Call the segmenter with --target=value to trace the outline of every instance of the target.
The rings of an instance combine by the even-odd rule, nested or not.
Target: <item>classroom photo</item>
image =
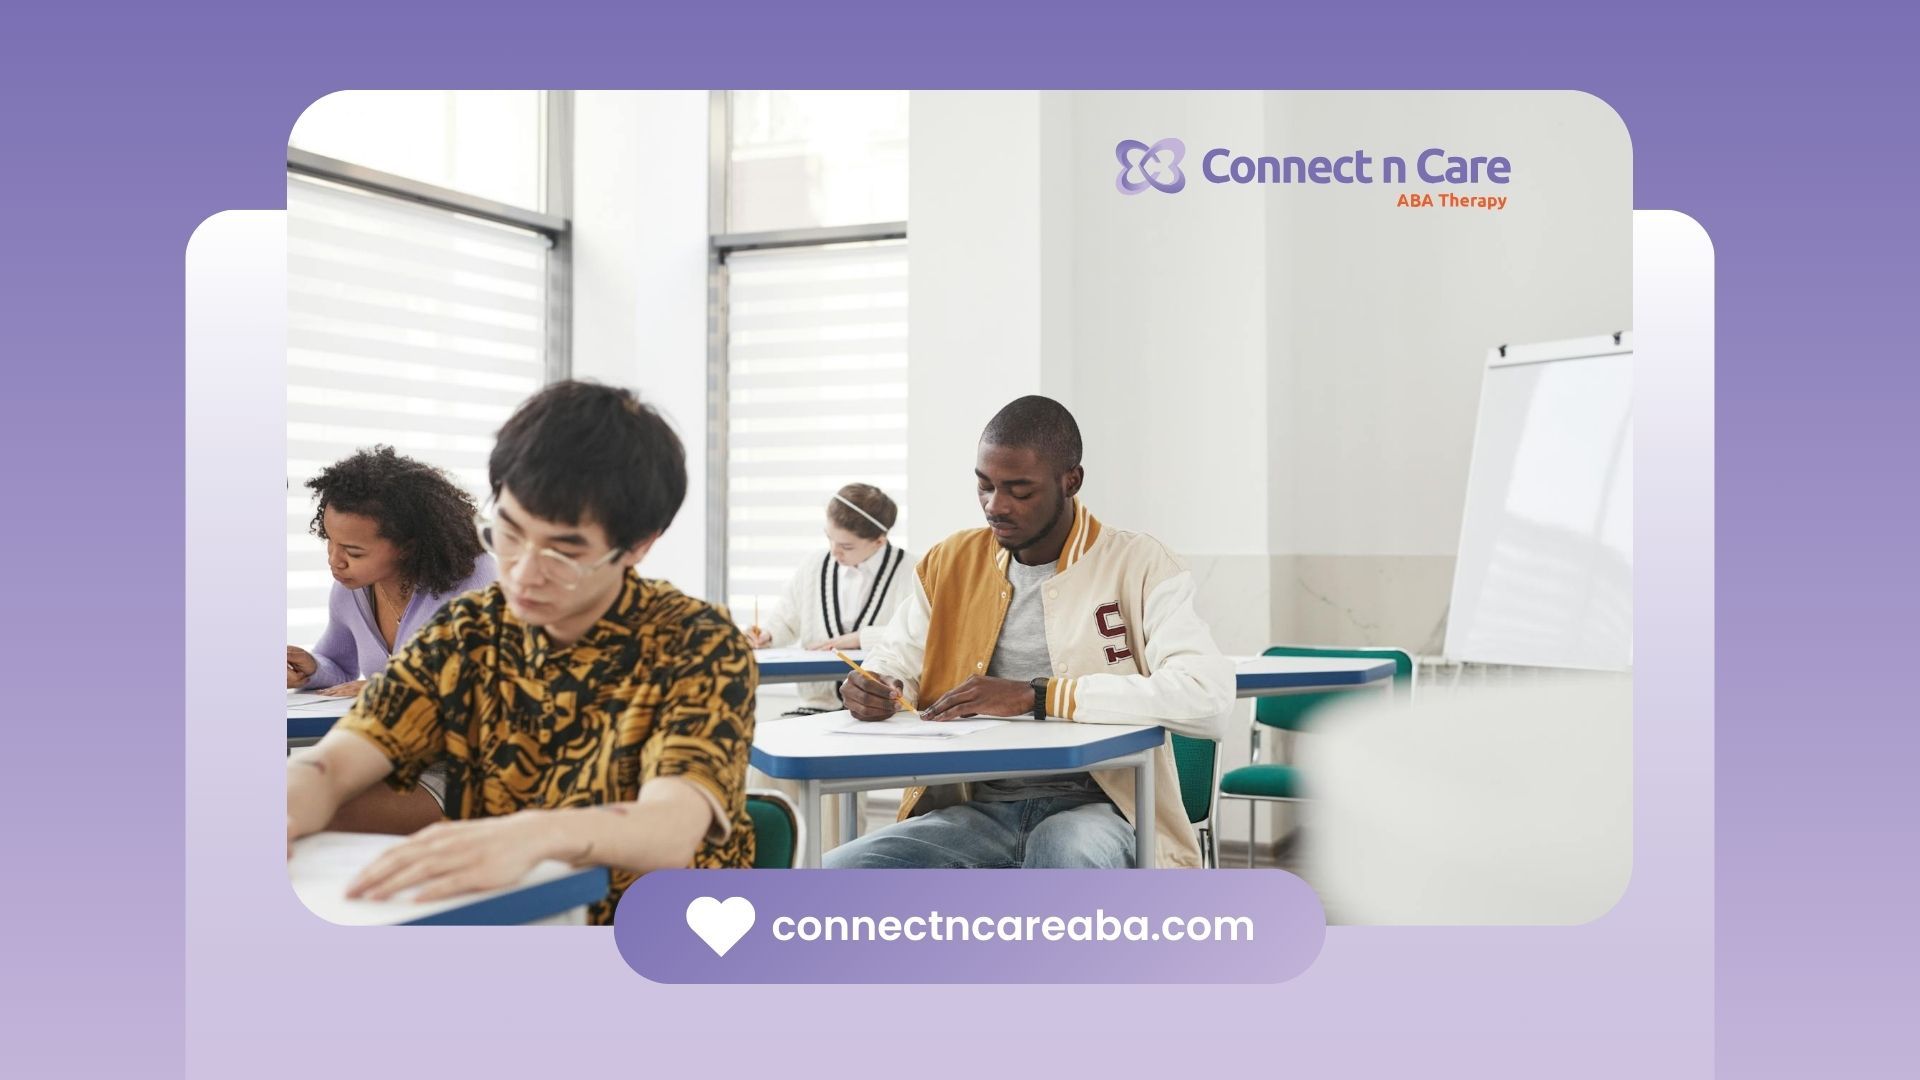
[[[352,925],[608,925],[626,889],[652,870],[1289,870],[1313,887],[1333,924],[1577,925],[1611,909],[1632,870],[1632,156],[1624,124],[1604,102],[1579,92],[337,91],[295,121],[287,147],[286,555],[287,860],[295,894],[319,918]]]

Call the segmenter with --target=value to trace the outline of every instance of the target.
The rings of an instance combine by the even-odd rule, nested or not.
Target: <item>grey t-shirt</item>
[[[991,677],[1025,681],[1054,675],[1046,640],[1042,594],[1045,582],[1056,574],[1053,561],[1031,567],[1014,560],[1010,561],[1008,569],[1012,592],[1011,601],[987,673]],[[1101,790],[1086,772],[1048,776],[1022,777],[974,782],[971,795],[979,801],[1000,802],[1070,795],[1099,794]]]

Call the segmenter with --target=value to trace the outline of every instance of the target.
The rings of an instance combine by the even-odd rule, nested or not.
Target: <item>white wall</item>
[[[1396,209],[1392,187],[1270,187],[1267,231],[1272,257],[1267,287],[1273,373],[1270,395],[1276,482],[1291,489],[1272,503],[1276,634],[1294,641],[1392,645],[1437,651],[1460,525],[1481,371],[1489,346],[1590,335],[1630,328],[1631,149],[1624,126],[1608,106],[1587,94],[1548,93],[1268,94],[1266,146],[1276,153],[1337,153],[1357,147],[1410,157],[1430,145],[1465,154],[1501,154],[1513,161],[1512,182],[1472,190],[1509,197],[1506,210]]]
[[[1261,201],[1119,196],[1113,146],[1121,138],[1259,141],[1263,103],[1259,94],[1003,94],[915,92],[911,120],[911,468],[916,533],[923,545],[981,521],[970,478],[978,432],[997,409],[1022,393],[1048,393],[1072,409],[1083,431],[1088,505],[1110,525],[1156,534],[1188,560],[1199,583],[1198,606],[1225,650],[1254,652],[1270,640],[1266,390],[1268,358],[1263,289],[1266,249]],[[1245,763],[1245,740],[1236,736],[1224,743],[1227,766]],[[1236,813],[1223,835],[1244,836],[1245,817]],[[994,146],[990,170],[982,171],[980,147]]]
[[[914,92],[910,104],[910,478],[917,545],[979,523],[970,477],[977,434],[996,409],[1023,393],[1049,393],[1075,410],[1087,441],[1088,503],[1114,526],[1156,533],[1195,567],[1202,609],[1224,649],[1249,652],[1275,641],[1426,646],[1446,605],[1483,351],[1492,344],[1600,333],[1629,327],[1630,149],[1620,120],[1598,100],[1578,94],[1410,94]],[[700,594],[705,582],[707,94],[584,92],[576,97],[575,373],[636,387],[672,418],[689,447],[690,499],[644,569]],[[1415,153],[1431,144],[1513,160],[1507,211],[1396,210],[1389,186],[1213,186],[1199,178],[1200,156],[1215,144],[1257,153]],[[1173,135],[1187,142],[1188,191],[1125,197],[1114,190],[1116,141]],[[1230,766],[1246,755],[1239,725],[1223,747]],[[1243,816],[1222,822],[1227,838],[1244,835]]]
[[[1074,410],[1086,442],[1087,502],[1115,526],[1155,533],[1209,574],[1223,557],[1245,560],[1240,572],[1218,581],[1220,618],[1246,620],[1240,648],[1265,640],[1268,539],[1265,402],[1267,356],[1262,292],[1264,248],[1259,201],[1122,198],[1113,189],[1117,139],[1183,131],[1191,139],[1258,140],[1263,115],[1259,94],[1062,94],[917,92],[912,95],[910,472],[917,534],[923,546],[981,520],[971,493],[971,468],[979,431],[998,408],[1021,394],[1047,392]],[[990,170],[981,171],[980,147],[995,146]]]
[[[1179,135],[1189,146],[1244,145],[1261,135],[1262,99],[1254,93],[1102,93],[1071,96],[1072,187],[1050,210],[1074,221],[1068,271],[1073,278],[1074,409],[1087,442],[1088,503],[1118,526],[1152,532],[1178,551],[1209,555],[1264,555],[1269,551],[1265,405],[1268,359],[1263,287],[1267,261],[1262,200],[1168,196],[1153,191],[1126,198],[1115,191],[1117,141]],[[1186,166],[1193,195],[1221,194],[1197,191],[1197,160],[1190,152]]]
[[[1156,533],[1190,561],[1201,584],[1199,602],[1224,649],[1250,652],[1275,641],[1425,647],[1444,610],[1459,524],[1482,358],[1489,345],[1606,332],[1630,326],[1630,150],[1623,126],[1607,106],[1582,94],[914,93],[912,101],[912,432],[909,452],[921,544],[979,521],[966,481],[975,439],[994,409],[1019,394],[1045,391],[1073,408],[1087,441],[1088,503],[1112,525]],[[1510,198],[1506,211],[1398,210],[1390,186],[1214,186],[1199,177],[1201,155],[1214,145],[1255,154],[1414,154],[1431,145],[1511,158],[1513,183],[1478,189]],[[1189,187],[1178,195],[1116,193],[1116,142],[1183,138]],[[1222,750],[1229,767],[1245,760],[1244,712]],[[1245,836],[1243,814],[1222,821],[1226,838]]]
[[[1046,370],[1063,367],[1043,350],[1043,310],[1063,310],[1068,302],[1043,276],[1044,259],[1042,94],[1027,92],[915,92],[910,96],[909,221],[909,430],[908,473],[916,544],[922,551],[950,533],[981,523],[972,474],[978,435],[992,414],[1018,396],[1042,392]]]
[[[707,303],[709,96],[705,91],[642,92],[582,91],[575,95],[573,375],[632,388],[664,413],[686,444],[689,495],[674,522],[640,567],[644,574],[667,579],[694,596],[706,593],[707,387],[708,314]]]

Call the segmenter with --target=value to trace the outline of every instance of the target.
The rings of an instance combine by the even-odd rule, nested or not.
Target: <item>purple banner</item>
[[[1311,966],[1322,946],[1326,921],[1319,899],[1303,880],[1279,869],[1226,873],[1070,870],[1048,871],[702,871],[680,870],[649,873],[628,889],[616,914],[615,941],[626,963],[651,981],[683,983],[1279,983]]]

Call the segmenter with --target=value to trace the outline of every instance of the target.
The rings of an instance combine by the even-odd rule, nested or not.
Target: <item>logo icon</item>
[[[689,902],[685,916],[687,924],[717,955],[723,957],[754,925],[756,914],[753,904],[744,897],[733,896],[723,902],[709,896],[700,896]]]
[[[1167,194],[1177,193],[1185,187],[1186,179],[1180,168],[1186,150],[1183,142],[1176,138],[1164,138],[1150,145],[1136,140],[1123,140],[1117,144],[1115,154],[1121,167],[1116,186],[1123,195],[1137,195],[1151,188]]]

